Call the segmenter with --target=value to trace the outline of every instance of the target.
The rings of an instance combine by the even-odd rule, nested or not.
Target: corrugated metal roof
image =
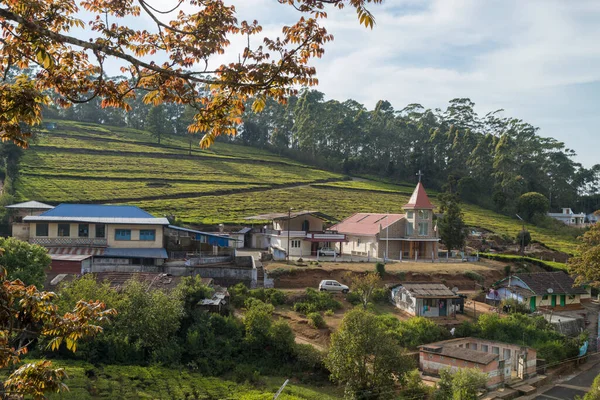
[[[104,218],[154,218],[154,216],[139,208],[139,207],[128,205],[107,205],[85,204],[71,204],[63,203],[48,211],[41,215],[45,217],[81,217]]]
[[[51,254],[50,256],[51,260],[62,261],[82,261],[89,258],[94,257],[91,255],[80,255],[60,254]]]
[[[167,251],[163,248],[113,248],[109,247],[104,250],[103,256],[108,257],[140,258],[168,259]]]
[[[587,294],[586,290],[580,286],[575,286],[575,281],[567,273],[560,271],[555,272],[523,273],[512,274],[512,276],[519,279],[527,285],[536,295],[559,294]],[[507,286],[509,281],[507,277],[502,282],[502,286]],[[551,288],[551,292],[547,290]]]
[[[5,206],[5,208],[11,208],[30,209],[52,209],[55,207],[50,205],[36,201],[26,201],[28,202],[24,202]]]
[[[236,232],[240,234],[245,234],[251,231],[252,228],[248,227],[244,227],[246,228],[242,228],[240,231]]]
[[[154,225],[168,225],[169,223],[168,218],[158,218],[154,217],[148,218],[122,218],[100,217],[57,217],[41,215],[39,216],[27,216],[23,218],[23,221],[28,222],[81,222],[92,223],[109,224]]]
[[[311,215],[317,218],[327,221],[335,221],[335,218],[326,214],[316,211],[310,211],[304,210],[302,211],[297,211],[289,213],[288,212],[280,213],[270,213],[247,217],[244,219],[249,220],[272,220],[294,218],[299,217],[305,215]]]
[[[177,226],[173,225],[168,225],[168,228],[171,229],[188,232],[212,237],[225,238],[231,240],[238,240],[236,239],[230,238],[227,234],[223,234],[209,233],[201,231],[191,229]]]
[[[406,217],[404,214],[367,213],[366,213],[357,213],[330,228],[330,230],[345,234],[354,235],[365,235],[372,236],[377,234],[388,226],[393,224]]]
[[[47,249],[50,256],[55,255],[82,255],[99,256],[104,253],[105,248],[81,247],[51,247]]]
[[[403,283],[402,286],[411,293],[414,297],[421,298],[433,298],[456,297],[460,297],[442,283]]]

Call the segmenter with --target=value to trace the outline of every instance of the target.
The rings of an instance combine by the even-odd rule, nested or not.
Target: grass
[[[523,257],[519,255],[499,254],[485,254],[481,253],[480,256],[493,260],[502,261],[510,261],[508,262],[523,261],[528,262],[542,267],[549,271],[556,270],[561,270],[567,272],[568,268],[566,264],[558,262],[552,261],[541,260],[536,258],[530,257]]]
[[[18,200],[34,200],[52,202],[77,201],[110,202],[115,201],[133,203],[157,215],[173,214],[185,222],[200,224],[228,223],[247,225],[245,217],[268,212],[284,212],[290,208],[318,210],[341,220],[356,212],[401,212],[413,189],[414,185],[366,176],[350,182],[342,175],[310,167],[261,149],[225,143],[217,143],[208,150],[200,150],[195,144],[192,157],[188,155],[188,137],[164,136],[160,147],[147,131],[125,128],[58,120],[58,130],[41,134],[23,157],[20,179],[16,183]],[[503,235],[514,237],[522,227],[517,220],[474,205],[462,204],[466,223]],[[576,250],[576,242],[573,235],[528,225],[533,239],[553,249],[573,254]],[[437,192],[429,191],[431,200],[436,203]],[[262,191],[243,192],[248,189],[266,189]],[[155,200],[156,195],[167,197]]]
[[[69,378],[65,381],[70,391],[48,396],[50,400],[135,399],[169,399],[178,400],[191,399],[270,400],[286,378],[264,377],[262,384],[255,386],[237,383],[219,378],[203,376],[185,369],[176,369],[160,367],[120,366],[115,365],[103,366],[94,366],[85,362],[73,361],[53,361],[55,366],[64,368]],[[292,383],[286,387],[279,399],[290,400],[331,400],[341,398],[338,388],[332,386],[321,388]]]

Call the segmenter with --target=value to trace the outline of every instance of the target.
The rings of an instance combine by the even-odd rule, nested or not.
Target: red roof
[[[416,187],[411,197],[408,202],[403,208],[407,209],[435,209],[434,205],[431,203],[423,186],[421,182],[419,182]]]
[[[340,233],[356,235],[361,235],[374,236],[380,232],[380,226],[382,230],[388,226],[400,220],[406,216],[403,214],[391,214],[369,213],[357,213],[328,229],[336,231]]]

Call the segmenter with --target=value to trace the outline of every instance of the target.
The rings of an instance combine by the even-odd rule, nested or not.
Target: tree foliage
[[[524,219],[531,222],[536,215],[545,215],[549,210],[550,205],[548,200],[545,196],[540,193],[534,192],[528,192],[520,196],[518,202],[518,212],[521,213]]]
[[[577,283],[581,284],[586,283],[590,283],[596,286],[600,286],[600,224],[596,223],[586,232],[580,238],[581,243],[578,248],[578,256],[570,258],[568,264],[570,274],[575,275]]]
[[[39,288],[42,288],[45,278],[45,272],[50,266],[51,260],[47,253],[47,249],[38,245],[33,245],[14,238],[11,237],[7,238],[0,238],[0,248],[5,250],[0,254],[0,266],[4,268],[8,275],[8,279],[15,280],[21,280],[27,285],[34,285]]]
[[[364,308],[366,308],[368,304],[371,300],[374,290],[378,288],[381,284],[381,279],[380,275],[376,272],[369,272],[363,275],[350,274],[350,287],[353,292],[358,295]]]
[[[444,213],[442,217],[438,219],[438,229],[441,240],[448,250],[461,249],[464,245],[467,236],[466,227],[463,219],[463,215],[459,205],[458,199],[454,196],[451,196],[443,202],[442,208]]]
[[[376,316],[360,308],[355,308],[346,314],[339,329],[332,335],[330,349],[326,359],[326,364],[331,373],[331,379],[345,385],[347,397],[357,399],[367,398],[372,399],[378,397],[397,380],[404,381],[404,375],[413,368],[413,363],[411,359],[404,355],[403,351]]]
[[[158,9],[145,0],[84,0],[78,6],[76,0],[3,1],[0,11],[2,34],[0,50],[0,73],[5,79],[0,85],[0,131],[3,139],[12,139],[25,146],[26,139],[20,123],[32,125],[40,121],[42,105],[52,102],[61,107],[97,100],[101,107],[113,107],[131,110],[131,102],[144,91],[143,102],[156,105],[163,103],[187,104],[197,111],[189,128],[191,132],[206,132],[201,144],[210,145],[220,134],[234,134],[248,99],[253,96],[252,110],[258,112],[264,108],[266,99],[271,97],[283,103],[288,96],[296,94],[298,85],[317,85],[316,72],[310,61],[323,55],[325,44],[334,38],[321,24],[327,16],[325,5],[329,4],[338,9],[348,6],[355,9],[360,23],[372,28],[375,20],[365,6],[369,3],[380,3],[382,0],[281,0],[278,4],[296,8],[303,15],[296,23],[282,27],[280,36],[259,38],[263,30],[257,21],[237,21],[235,7],[220,0],[182,0]],[[120,64],[123,76],[109,80],[105,74],[105,63],[116,60]],[[21,75],[12,81],[6,79],[13,68],[37,68],[34,76]],[[241,54],[234,54],[227,48],[235,36],[247,42]],[[137,20],[152,21],[147,29],[133,29]],[[219,55],[228,55],[230,62],[220,64],[213,61]],[[89,16],[90,21],[83,21],[82,16]]]
[[[522,255],[524,251],[524,248],[528,246],[531,242],[532,240],[530,232],[526,230],[521,230],[516,236],[517,243],[519,244],[521,253]]]
[[[440,380],[437,385],[437,390],[434,397],[435,400],[476,400],[479,398],[478,393],[480,390],[484,389],[487,381],[487,375],[477,369],[471,368],[460,368],[453,372],[447,369],[440,371]]]
[[[28,286],[19,280],[8,280],[5,272],[0,271],[0,369],[18,366],[31,345],[38,341],[46,341],[48,349],[57,350],[63,343],[69,351],[76,351],[79,340],[94,336],[103,331],[101,325],[117,312],[113,309],[106,309],[105,304],[99,301],[87,302],[80,299],[68,313],[61,314],[56,303],[57,297],[56,293],[39,291],[33,284]],[[1,397],[19,397],[27,395],[37,399],[44,398],[45,393],[66,390],[66,385],[62,382],[66,375],[63,369],[54,369],[50,361],[43,360],[23,364],[10,373],[0,389]]]

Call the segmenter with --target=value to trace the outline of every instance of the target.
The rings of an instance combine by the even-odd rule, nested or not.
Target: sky
[[[398,111],[411,103],[419,103],[428,108],[445,108],[449,100],[466,96],[476,103],[476,111],[482,116],[489,111],[504,109],[504,116],[519,118],[540,128],[539,134],[560,140],[577,153],[576,160],[587,167],[600,163],[600,135],[595,130],[600,124],[600,26],[600,0],[384,0],[384,4],[369,6],[377,24],[372,30],[359,25],[355,11],[348,9],[341,11],[330,9],[325,26],[336,39],[327,45],[324,57],[313,62],[318,72],[319,84],[315,89],[325,93],[327,99],[354,99],[372,109],[378,100],[388,100]],[[226,0],[226,4],[235,4],[239,19],[256,20],[264,27],[263,36],[277,36],[283,25],[292,23],[301,16],[294,9],[275,0]],[[231,51],[237,54],[243,46],[242,41],[232,40]],[[153,0],[154,4],[165,9],[171,0]],[[151,20],[134,22],[144,27],[151,28]]]

